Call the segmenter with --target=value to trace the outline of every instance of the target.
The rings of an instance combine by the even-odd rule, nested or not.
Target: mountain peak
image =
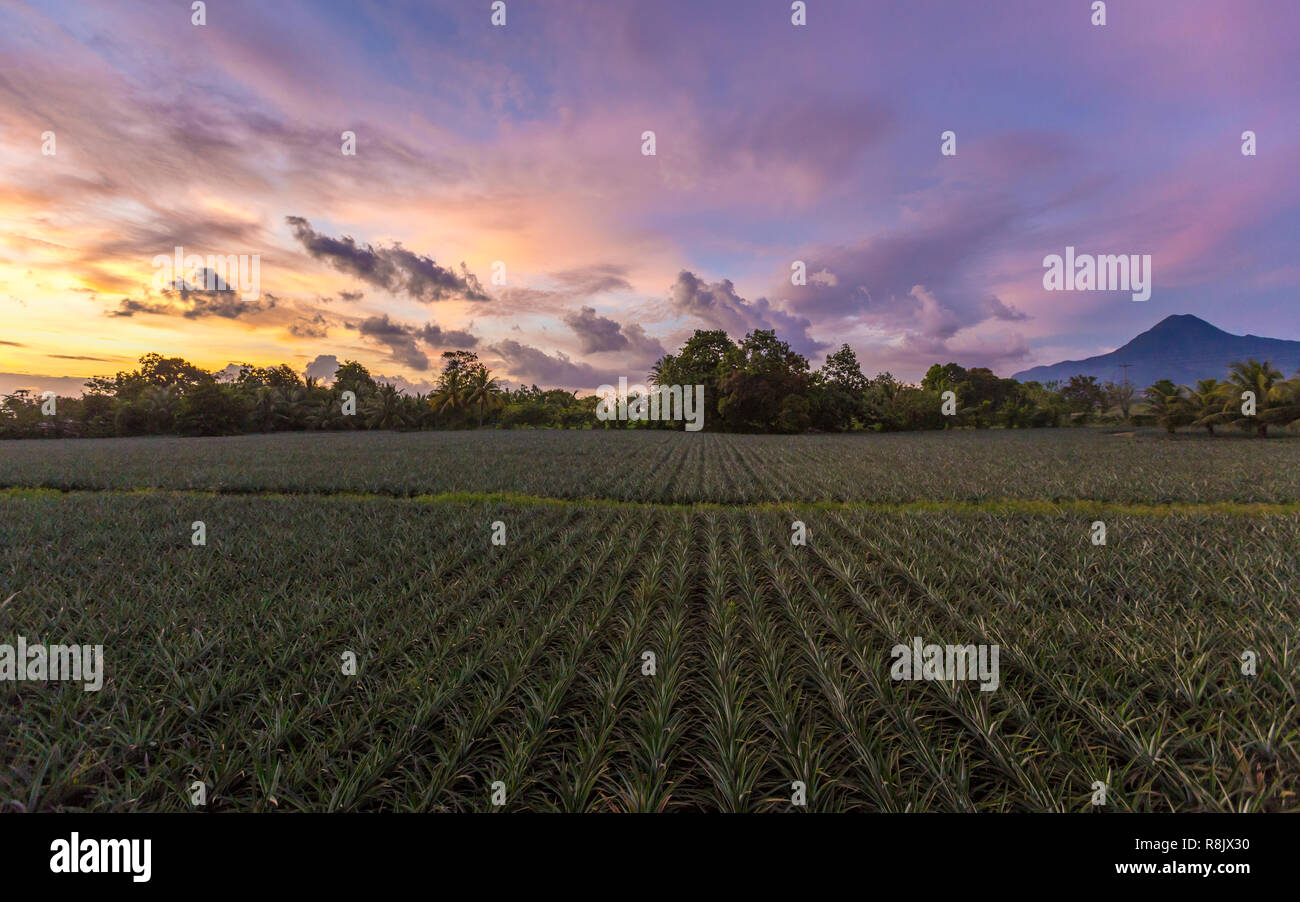
[[[1143,334],[1176,332],[1181,333],[1200,333],[1225,335],[1229,334],[1208,322],[1192,314],[1173,314],[1166,317],[1148,330]]]
[[[1185,347],[1189,345],[1202,346],[1231,340],[1238,337],[1224,331],[1197,316],[1189,314],[1175,314],[1166,317],[1155,325],[1116,350],[1114,353],[1145,353],[1154,352],[1157,356],[1176,345]]]
[[[1099,382],[1119,381],[1127,376],[1139,389],[1166,377],[1178,384],[1193,384],[1200,378],[1223,378],[1234,361],[1252,358],[1270,361],[1286,374],[1300,368],[1300,342],[1231,334],[1192,314],[1174,314],[1166,317],[1113,352],[1077,361],[1064,361],[1048,366],[1036,367],[1014,374],[1013,378],[1023,381],[1064,381],[1075,375],[1095,376]]]

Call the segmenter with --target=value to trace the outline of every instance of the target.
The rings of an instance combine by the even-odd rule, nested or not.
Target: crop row
[[[1095,429],[959,431],[938,433],[770,436],[622,431],[494,431],[415,433],[287,433],[219,438],[149,438],[6,442],[0,455],[0,486],[42,486],[63,489],[152,488],[244,492],[335,493],[358,492],[402,496],[459,492],[664,502],[719,502],[985,500],[1006,498],[1103,500],[1111,502],[1297,502],[1300,498],[1300,439],[1150,434],[1111,435]]]
[[[1113,517],[1103,547],[1073,517],[532,507],[368,500],[106,495],[0,498],[0,635],[0,640],[103,644],[108,675],[100,693],[69,683],[0,683],[0,807],[186,810],[192,781],[205,782],[211,810],[492,810],[491,785],[503,786],[507,810],[791,810],[792,783],[802,782],[810,810],[1088,810],[1096,781],[1106,784],[1109,810],[1279,810],[1300,808],[1296,639],[1299,523],[1294,517]],[[915,636],[939,643],[999,645],[1001,683],[989,693],[970,683],[891,680],[890,648]],[[208,546],[190,545],[191,520],[207,522]],[[790,521],[807,523],[808,545],[791,545]],[[489,523],[505,523],[507,544],[490,545]],[[342,652],[356,654],[358,674],[342,673]],[[1244,651],[1257,655],[1257,673],[1242,674]]]

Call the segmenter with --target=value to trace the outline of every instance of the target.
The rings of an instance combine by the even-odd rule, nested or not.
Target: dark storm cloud
[[[588,364],[573,361],[561,353],[552,356],[534,347],[511,340],[504,340],[489,348],[501,357],[511,375],[522,382],[542,385],[559,386],[572,389],[595,388],[618,377],[601,373]]]
[[[328,336],[328,325],[323,315],[318,313],[310,317],[303,316],[287,327],[290,334],[300,338],[323,338]]]
[[[986,299],[984,310],[990,318],[1005,321],[1025,321],[1029,319],[1028,315],[1009,305],[996,296],[990,296]]]
[[[467,349],[476,346],[479,338],[466,331],[460,330],[446,330],[435,324],[429,323],[412,333],[422,341],[433,347],[449,347],[461,349]]]
[[[439,265],[429,257],[413,253],[397,243],[389,247],[359,244],[350,236],[335,238],[316,232],[303,217],[289,216],[285,221],[292,227],[295,237],[313,258],[328,262],[339,270],[392,293],[403,293],[416,300],[427,303],[448,299],[489,300],[476,276],[462,263],[459,272]]]
[[[178,281],[175,288],[163,290],[156,295],[149,292],[143,300],[126,297],[122,298],[117,309],[107,314],[114,317],[131,317],[138,313],[166,316],[180,316],[189,320],[215,317],[233,320],[266,312],[274,308],[278,300],[276,296],[268,292],[263,293],[259,299],[244,301],[239,292],[229,289],[219,277],[214,274],[213,284],[220,286],[211,290],[194,288],[184,281]]]
[[[612,319],[598,315],[593,307],[583,306],[578,313],[565,314],[563,320],[578,337],[582,353],[595,353],[619,351],[627,351],[634,355],[639,362],[648,358],[652,360],[664,355],[666,351],[659,340],[647,334],[640,324],[621,325]]]
[[[597,314],[594,308],[584,305],[578,313],[569,313],[562,318],[577,336],[583,353],[594,353],[619,350],[626,348],[629,342],[623,334],[619,323]]]
[[[792,349],[808,356],[826,347],[825,343],[813,339],[808,333],[811,323],[809,319],[789,314],[772,306],[765,297],[750,301],[738,295],[732,282],[726,279],[712,284],[705,283],[693,273],[682,270],[669,291],[669,302],[679,312],[693,316],[711,328],[723,330],[736,339],[755,329],[775,329],[779,337],[789,342]]]
[[[386,347],[395,361],[420,371],[429,369],[429,358],[419,344],[435,348],[470,348],[478,344],[478,338],[468,332],[460,330],[445,330],[433,323],[417,326],[391,320],[387,314],[367,318],[355,324],[349,324],[349,328],[355,328],[364,336]]]
[[[387,347],[393,359],[418,371],[423,371],[429,369],[429,358],[419,347],[410,327],[390,320],[387,314],[366,318],[357,327],[362,335],[370,338]]]
[[[648,358],[653,360],[663,356],[668,353],[660,340],[647,334],[642,326],[638,324],[625,324],[622,328],[623,334],[627,337],[629,350],[642,359]]]

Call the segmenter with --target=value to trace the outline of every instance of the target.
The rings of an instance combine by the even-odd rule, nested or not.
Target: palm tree
[[[251,415],[253,424],[260,432],[272,432],[275,427],[275,401],[273,390],[264,386],[255,389]]]
[[[650,387],[655,387],[665,383],[665,370],[667,357],[659,357],[651,367],[648,376],[647,382]]]
[[[1274,385],[1271,392],[1269,409],[1261,414],[1261,418],[1269,425],[1281,426],[1300,421],[1300,372],[1297,377]]]
[[[318,379],[309,376],[305,382],[304,391],[305,395],[301,417],[303,425],[309,429],[325,429],[334,427],[335,416],[338,411],[336,396],[331,389],[320,384]]]
[[[362,412],[366,418],[365,422],[368,428],[387,429],[395,429],[405,426],[405,406],[403,397],[393,385],[385,383],[379,386],[376,392],[365,400]]]
[[[283,386],[273,390],[273,420],[277,428],[297,429],[302,427],[307,411],[307,392],[304,387],[296,386]]]
[[[179,391],[175,385],[148,386],[141,394],[139,402],[148,431],[155,434],[167,431],[172,424],[176,408],[180,400]]]
[[[499,399],[500,391],[495,379],[491,377],[486,367],[481,366],[473,369],[466,380],[465,393],[465,406],[478,408],[478,425],[482,427],[485,409],[494,409]]]
[[[1281,399],[1273,389],[1283,378],[1283,374],[1266,361],[1260,362],[1252,358],[1244,362],[1236,362],[1231,365],[1228,384],[1237,395],[1229,404],[1236,405],[1245,391],[1253,393],[1255,401],[1255,417],[1241,415],[1233,420],[1234,424],[1244,427],[1255,425],[1259,437],[1266,437],[1268,425],[1272,420],[1272,415],[1266,415],[1273,402]]]
[[[465,407],[465,381],[460,371],[451,371],[443,374],[437,390],[430,398],[430,404],[436,414],[440,415],[457,413]]]
[[[1204,426],[1210,435],[1214,435],[1214,425],[1232,418],[1227,406],[1231,404],[1231,396],[1228,385],[1213,378],[1198,380],[1195,390],[1183,388],[1186,393],[1184,400],[1193,425]]]
[[[435,427],[436,419],[432,404],[432,394],[418,393],[408,399],[409,404],[408,417],[411,423],[421,429]]]
[[[1187,400],[1182,396],[1180,387],[1174,385],[1169,379],[1162,379],[1147,388],[1144,392],[1144,397],[1157,422],[1166,429],[1167,433],[1173,434],[1177,426],[1185,424],[1188,420]]]

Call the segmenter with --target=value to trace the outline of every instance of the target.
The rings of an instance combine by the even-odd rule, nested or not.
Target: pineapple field
[[[1300,810],[1300,668],[1296,586],[1300,584],[1300,443],[1067,430],[796,437],[583,431],[309,435],[6,443],[0,463],[0,641],[102,644],[105,674],[99,692],[73,682],[0,682],[0,810],[190,811],[199,785],[209,811],[1049,811],[1053,812]],[[948,675],[900,678],[898,660],[915,643],[995,649],[992,689]]]
[[[909,504],[925,502],[1072,501],[1136,504],[1267,503],[1300,511],[1300,437],[1288,436],[1261,441],[1242,434],[1206,439],[1198,435],[1167,436],[1159,430],[1042,429],[784,436],[637,430],[523,430],[419,432],[294,432],[213,438],[145,437],[76,441],[14,440],[0,446],[0,487],[44,487],[60,489],[161,489],[248,493],[519,496],[693,505],[801,502]]]

